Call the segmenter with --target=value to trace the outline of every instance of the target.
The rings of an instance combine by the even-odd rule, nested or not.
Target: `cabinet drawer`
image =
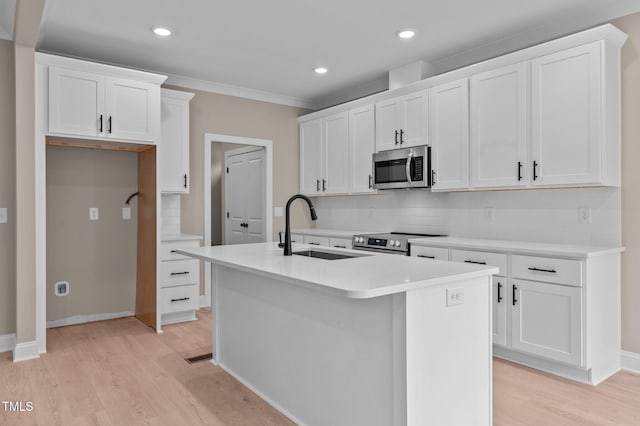
[[[200,246],[199,240],[184,240],[186,241],[181,241],[163,242],[161,245],[160,261],[173,260],[189,260],[194,258],[175,253],[174,250],[182,248],[191,248]]]
[[[507,255],[502,253],[487,252],[468,250],[463,250],[451,249],[451,261],[476,264],[485,264],[489,266],[494,266],[499,268],[498,275],[507,276]]]
[[[312,236],[305,235],[303,238],[303,242],[306,244],[317,245],[325,246],[329,246],[329,239],[328,237],[324,237]]]
[[[582,287],[582,262],[578,260],[559,259],[553,258],[531,256],[513,255],[511,260],[512,276],[516,278],[575,286]]]
[[[411,245],[410,249],[412,258],[413,257],[428,258],[438,260],[449,261],[449,249],[445,248],[437,247],[428,247]]]
[[[161,288],[161,313],[163,314],[197,309],[199,304],[199,284],[192,284],[188,285],[163,288]]]
[[[161,262],[161,274],[160,281],[161,287],[165,287],[179,285],[199,283],[199,260],[194,259],[190,260],[168,261]]]
[[[343,248],[351,249],[352,248],[352,244],[351,239],[339,238],[330,238],[329,241],[329,245],[330,247]]]

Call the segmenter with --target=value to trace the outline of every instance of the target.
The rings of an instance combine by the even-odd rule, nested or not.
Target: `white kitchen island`
[[[212,263],[214,280],[213,361],[298,424],[314,426],[329,425],[490,425],[492,421],[491,344],[491,276],[498,268],[419,259],[402,256],[332,249],[323,251],[361,255],[349,259],[327,260],[294,255],[285,257],[275,243],[190,248],[178,252]],[[309,249],[304,245],[293,245],[294,252]]]

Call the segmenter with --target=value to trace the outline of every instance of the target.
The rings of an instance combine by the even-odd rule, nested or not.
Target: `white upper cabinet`
[[[350,156],[350,193],[362,193],[375,192],[372,188],[372,155],[375,150],[375,131],[374,108],[373,104],[349,111],[349,134]]]
[[[105,88],[106,80],[104,76],[92,73],[55,67],[49,67],[49,133],[53,133],[94,137],[104,134],[106,121],[105,112]]]
[[[349,192],[349,117],[347,112],[329,116],[323,120],[324,131],[323,140],[324,145],[323,154],[322,194],[345,194]]]
[[[459,189],[466,189],[469,185],[469,100],[468,79],[465,78],[454,82],[430,88],[430,111],[429,126],[431,134],[430,140],[432,149],[432,175],[433,179],[432,190],[437,191]]]
[[[603,140],[602,123],[604,108],[601,83],[602,79],[601,42],[595,42],[565,50],[532,60],[532,175],[533,185],[561,185],[594,184],[602,183]]]
[[[160,84],[164,77],[69,59],[64,58],[54,61],[68,63],[69,67],[49,65],[48,134],[66,137],[79,137],[95,139],[154,144],[158,141],[160,134]],[[153,76],[148,80],[122,77],[129,73],[133,75],[142,74]],[[108,73],[115,70],[119,71],[113,76]]]
[[[300,124],[300,189],[302,193],[309,195],[322,195],[345,194],[349,192],[349,120],[348,113],[344,112],[327,117],[306,122]]]
[[[193,93],[184,92],[166,89],[162,89],[161,108],[162,133],[158,151],[158,157],[160,184],[160,191],[171,193],[189,193],[189,101],[194,97]]]
[[[382,151],[397,148],[424,145],[428,144],[428,89],[376,103],[375,107],[376,151]]]
[[[528,63],[521,63],[475,75],[470,78],[470,157],[471,187],[476,188],[494,188],[523,186],[530,181],[527,155],[528,139],[527,123],[528,111]]]
[[[319,195],[321,191],[322,159],[322,119],[318,119],[300,123],[300,190],[303,194],[312,195]]]

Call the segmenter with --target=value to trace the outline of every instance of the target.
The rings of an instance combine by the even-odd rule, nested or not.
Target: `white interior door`
[[[225,168],[226,172],[225,189],[225,207],[226,211],[225,232],[225,244],[238,244],[262,242],[266,241],[265,228],[265,197],[266,189],[265,150],[261,147],[248,147],[225,152]]]

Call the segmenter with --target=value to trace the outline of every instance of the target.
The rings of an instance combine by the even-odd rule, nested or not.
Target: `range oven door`
[[[418,146],[420,147],[406,148],[381,152],[373,154],[373,188],[379,189],[429,188],[431,184],[431,176],[430,169],[431,165],[430,156],[430,146]]]

